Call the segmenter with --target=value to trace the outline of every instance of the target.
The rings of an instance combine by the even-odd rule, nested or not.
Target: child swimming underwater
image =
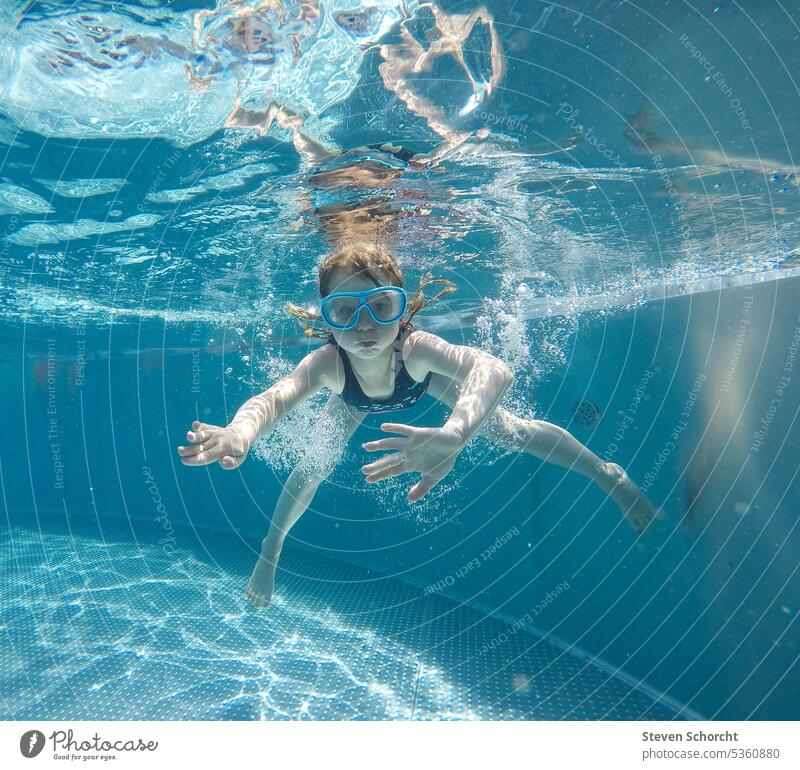
[[[368,412],[393,412],[414,405],[426,392],[453,408],[450,417],[442,427],[416,427],[394,422],[382,423],[382,430],[396,435],[363,444],[368,452],[391,450],[389,454],[361,467],[369,484],[412,471],[422,475],[407,494],[410,502],[419,500],[450,472],[461,450],[478,433],[508,450],[528,453],[589,477],[618,504],[636,531],[642,532],[656,515],[652,505],[619,465],[602,461],[564,429],[547,422],[520,418],[498,405],[514,377],[505,362],[477,348],[451,344],[436,335],[412,328],[411,319],[425,304],[422,288],[430,281],[424,278],[416,295],[408,300],[400,267],[391,252],[373,243],[345,242],[324,258],[319,267],[320,316],[290,304],[288,311],[307,321],[323,321],[329,329],[328,342],[307,355],[293,372],[244,404],[225,428],[195,421],[186,436],[191,445],[177,447],[184,465],[198,466],[216,462],[229,471],[241,465],[255,441],[270,431],[277,421],[306,399],[326,387],[332,392],[324,408],[318,442],[330,444],[300,463],[289,476],[279,497],[259,558],[245,592],[255,606],[268,607],[274,590],[275,571],[286,535],[311,502],[317,490],[338,463],[352,434]],[[320,336],[319,330],[307,325],[308,336]],[[452,290],[452,284],[435,297]]]

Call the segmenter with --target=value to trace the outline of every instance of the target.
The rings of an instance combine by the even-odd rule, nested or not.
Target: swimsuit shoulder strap
[[[405,340],[405,337],[401,329],[393,344],[395,353],[394,362],[395,382],[401,370],[404,366],[402,355],[402,351]]]
[[[336,349],[345,372],[345,391],[352,387],[352,381],[354,377],[354,374],[348,357],[338,344],[332,334],[328,334],[328,342]]]
[[[413,328],[409,327],[401,330],[396,341],[396,366],[395,373],[396,383],[398,377],[405,375],[411,383],[415,382],[409,373],[402,355],[402,350],[407,339]]]
[[[408,337],[415,330],[410,324],[405,327],[401,329],[398,335],[399,349],[402,356],[402,350]]]

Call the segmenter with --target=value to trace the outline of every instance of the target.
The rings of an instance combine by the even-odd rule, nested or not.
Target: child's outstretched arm
[[[483,424],[495,411],[514,379],[511,369],[500,359],[478,348],[452,344],[436,335],[418,330],[409,341],[408,355],[412,357],[415,366],[421,365],[428,371],[447,376],[461,386],[459,396],[451,414],[444,427],[459,432],[464,446],[477,434]]]
[[[235,469],[245,460],[249,450],[258,438],[269,433],[276,422],[328,383],[327,376],[331,366],[330,346],[323,346],[306,356],[292,373],[281,379],[268,389],[246,401],[237,412],[230,424],[224,427],[195,422],[186,437],[191,446],[178,446],[178,452],[184,465],[195,466],[204,465],[217,461],[225,470]]]
[[[369,482],[374,482],[410,471],[418,471],[423,477],[410,491],[408,497],[412,502],[421,498],[451,470],[459,453],[476,434],[487,419],[493,414],[514,378],[510,368],[498,358],[476,348],[451,344],[436,335],[418,331],[410,335],[403,352],[404,361],[418,372],[432,372],[443,375],[461,385],[460,395],[447,422],[440,428],[421,428],[395,423],[383,423],[382,430],[403,434],[404,438],[389,438],[365,443],[366,451],[398,450],[362,468]]]

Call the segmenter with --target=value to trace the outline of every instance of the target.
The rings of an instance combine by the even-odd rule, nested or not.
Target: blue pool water
[[[0,378],[5,408],[0,456],[0,717],[9,719],[797,719],[800,681],[800,533],[797,528],[800,293],[796,149],[799,138],[797,12],[780,4],[664,2],[653,8],[608,0],[453,2],[286,2],[282,15],[245,0],[60,3],[18,1],[0,8]],[[284,375],[314,346],[282,307],[316,302],[315,265],[339,238],[353,233],[391,245],[411,287],[429,270],[460,288],[414,319],[451,342],[482,347],[507,361],[516,377],[503,406],[524,416],[561,424],[604,459],[622,464],[662,511],[651,528],[638,536],[599,490],[578,474],[474,440],[444,482],[416,506],[405,503],[408,477],[366,486],[360,444],[380,433],[380,417],[370,415],[286,542],[272,607],[256,612],[243,592],[284,480],[309,451],[320,451],[322,394],[286,418],[237,472],[182,467],[175,450],[193,419],[225,424],[243,401]],[[449,410],[428,397],[401,417],[416,425],[442,425]],[[367,147],[388,142],[427,157],[430,163],[406,167],[398,153]]]

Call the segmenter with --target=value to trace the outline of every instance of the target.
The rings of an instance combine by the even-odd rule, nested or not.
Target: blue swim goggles
[[[333,329],[346,330],[356,325],[362,308],[366,307],[376,324],[387,325],[400,319],[405,312],[407,305],[407,294],[403,288],[394,286],[383,286],[368,290],[355,292],[337,292],[329,294],[321,300],[321,314],[325,322]]]

